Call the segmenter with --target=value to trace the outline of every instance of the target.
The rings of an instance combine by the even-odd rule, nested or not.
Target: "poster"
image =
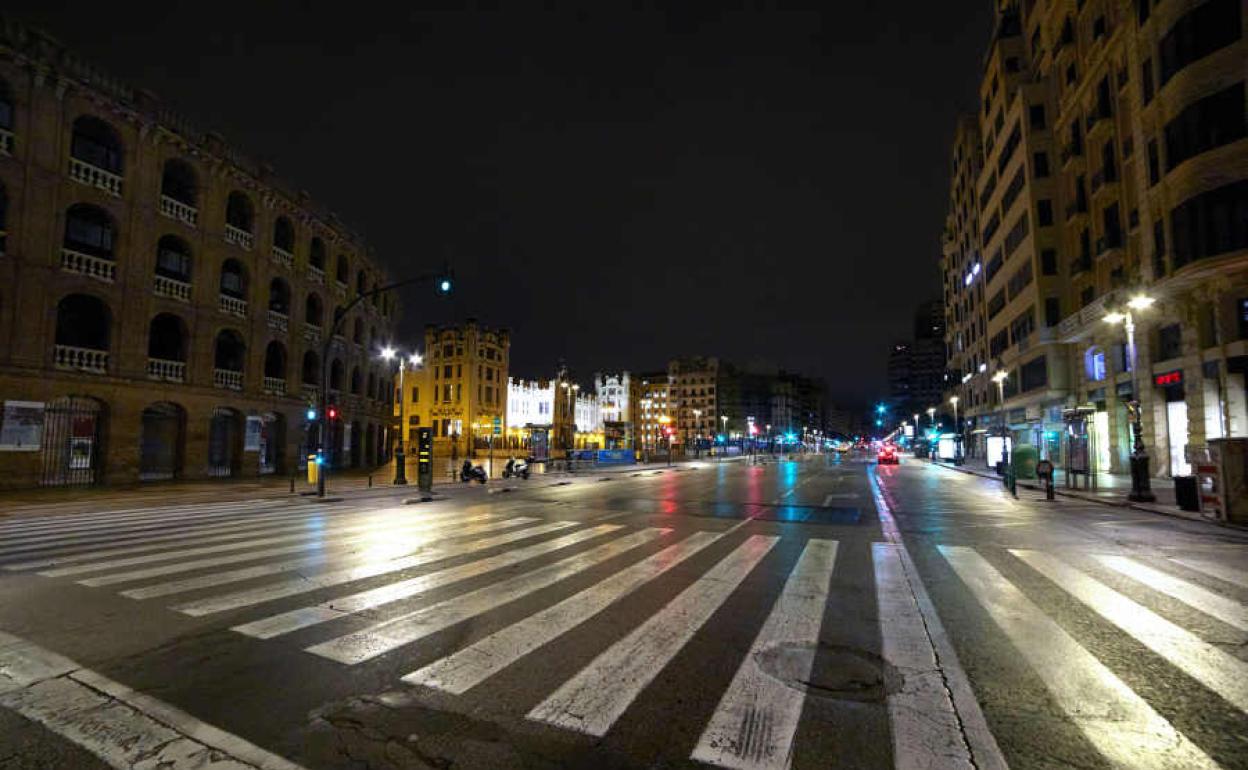
[[[262,420],[261,416],[247,416],[246,421],[244,448],[244,452],[259,452],[261,440]]]
[[[41,447],[43,429],[45,404],[41,402],[15,401],[5,401],[3,415],[0,419],[0,451],[38,451]]]

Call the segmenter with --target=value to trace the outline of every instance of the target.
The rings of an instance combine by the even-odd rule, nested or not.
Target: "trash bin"
[[[1173,478],[1176,502],[1181,510],[1196,512],[1200,512],[1199,486],[1197,476],[1176,476]]]

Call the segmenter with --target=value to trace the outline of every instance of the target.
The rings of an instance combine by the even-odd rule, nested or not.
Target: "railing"
[[[4,129],[0,129],[0,154],[13,155],[14,139],[14,135],[11,131]]]
[[[159,203],[159,210],[162,215],[184,223],[192,227],[197,227],[198,211],[196,207],[184,203],[162,193]]]
[[[268,310],[267,317],[268,326],[272,329],[285,334],[288,330],[288,315],[274,310]]]
[[[114,282],[116,274],[116,263],[111,260],[97,257],[62,247],[62,257],[61,266],[64,271],[81,274],[108,283]]]
[[[1078,275],[1091,269],[1092,266],[1091,255],[1087,253],[1083,253],[1071,263],[1070,274],[1073,276]]]
[[[274,245],[271,252],[271,258],[273,262],[288,269],[293,266],[293,253]]]
[[[325,275],[323,270],[309,264],[308,271],[308,278],[314,283],[323,285]]]
[[[305,322],[303,329],[303,338],[309,342],[319,343],[321,339],[321,327]]]
[[[335,280],[334,287],[336,294],[341,298],[346,298],[348,291],[348,286],[346,283],[339,280]]]
[[[285,395],[286,389],[286,380],[283,378],[271,377],[266,375],[263,380],[263,386],[265,394],[276,395]]]
[[[242,318],[246,318],[247,312],[247,304],[246,300],[239,299],[222,293],[219,298],[219,308],[222,312]]]
[[[59,369],[80,371],[98,374],[107,374],[110,353],[106,350],[99,350],[56,344],[54,348],[54,366]]]
[[[224,228],[224,240],[245,250],[251,250],[254,244],[254,236],[250,233],[233,225],[227,223]]]
[[[189,303],[191,300],[192,288],[191,284],[171,278],[155,274],[154,279],[153,290],[155,294],[171,298],[180,301]]]
[[[218,388],[241,391],[243,387],[243,372],[237,371],[215,368],[214,371],[214,386]]]
[[[1108,296],[1102,296],[1082,309],[1070,315],[1061,321],[1056,328],[1058,339],[1063,342],[1072,342],[1103,325],[1103,319],[1106,313],[1105,306]]]
[[[71,157],[69,161],[69,176],[74,180],[89,186],[95,187],[117,197],[121,197],[123,180],[121,176],[81,160]]]
[[[1078,144],[1070,144],[1065,146],[1061,149],[1060,156],[1061,163],[1065,165],[1073,159],[1082,156],[1082,146]]]
[[[1068,204],[1065,210],[1067,221],[1073,218],[1078,214],[1085,214],[1088,210],[1086,203],[1075,202],[1075,203]]]
[[[149,379],[160,381],[165,381],[181,383],[185,381],[185,372],[186,366],[185,362],[154,358],[148,358],[147,373]]]
[[[1095,250],[1098,255],[1102,255],[1111,250],[1122,247],[1122,238],[1120,234],[1114,235],[1109,235],[1096,239]]]
[[[302,397],[306,402],[315,403],[319,400],[319,386],[303,383],[300,392]]]

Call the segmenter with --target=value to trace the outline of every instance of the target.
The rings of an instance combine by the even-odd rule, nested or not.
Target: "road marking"
[[[902,688],[888,697],[887,702],[896,770],[918,770],[922,768],[974,768],[950,694],[942,684],[942,672],[906,573],[901,554],[902,546],[890,543],[872,543],[872,552],[883,657],[902,674]]]
[[[859,499],[860,495],[856,493],[830,493],[823,499],[822,507],[831,507],[832,501],[840,499]]]
[[[973,549],[957,546],[938,547],[959,577],[1047,687],[1054,700],[1109,763],[1120,767],[1194,770],[1219,767],[1150,706]]]
[[[344,596],[334,598],[315,606],[301,608],[234,627],[234,631],[257,638],[266,639],[412,597],[458,582],[505,568],[576,544],[613,530],[586,529],[561,538],[542,542],[475,561]]]
[[[423,685],[460,695],[530,653],[587,621],[616,602],[685,561],[722,537],[719,533],[699,532],[538,613],[506,627],[451,655],[401,678],[410,684]]]
[[[706,622],[778,541],[778,537],[753,535],[638,628],[603,652],[550,696],[529,712],[528,718],[596,736],[603,735],[641,692]]]
[[[1243,711],[1248,711],[1248,664],[1235,658],[1073,567],[1047,554],[1025,550],[1011,550],[1010,552],[1132,637]]]
[[[1248,571],[1234,568],[1218,563],[1205,560],[1189,559],[1172,559],[1177,563],[1198,572],[1241,587],[1248,588]]]
[[[1102,555],[1096,557],[1105,565],[1157,591],[1167,595],[1197,610],[1244,631],[1248,631],[1248,607],[1188,581],[1177,578],[1125,557]]]
[[[241,501],[217,504],[200,504],[185,506],[158,507],[143,509],[144,513],[127,515],[121,512],[110,512],[95,514],[72,514],[43,516],[18,522],[0,524],[0,536],[25,533],[30,534],[61,531],[72,532],[128,526],[168,521],[182,521],[229,517],[250,510],[265,510],[283,507],[291,508],[289,502],[284,501]]]
[[[477,540],[465,545],[432,547],[402,558],[366,563],[358,566],[221,595],[208,597],[176,606],[172,609],[194,617],[265,603],[274,600],[416,567],[444,559],[475,552],[524,539],[542,535],[576,526],[576,522],[558,521]]]
[[[812,654],[788,673],[800,683],[809,680],[837,553],[837,540],[810,539],[746,657],[720,701],[691,756],[696,760],[719,766],[744,770],[783,769],[790,766],[794,739],[805,701],[805,692],[763,671],[758,662],[771,650],[783,645],[809,649]]]
[[[515,577],[374,625],[359,631],[306,648],[308,652],[349,665],[361,663],[540,590],[656,539],[672,530],[651,528],[639,531]]]
[[[196,770],[210,766],[225,770],[251,768],[258,770],[302,770],[299,766],[202,721],[162,701],[134,691],[95,672],[82,668],[72,660],[0,631],[0,706],[14,711],[87,750],[106,763],[118,768],[158,767],[167,770]]]

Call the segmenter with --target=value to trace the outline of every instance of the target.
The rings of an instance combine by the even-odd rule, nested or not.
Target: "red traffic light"
[[[329,407],[327,411],[327,416],[330,420],[334,420],[338,418],[339,414],[337,407]]]

